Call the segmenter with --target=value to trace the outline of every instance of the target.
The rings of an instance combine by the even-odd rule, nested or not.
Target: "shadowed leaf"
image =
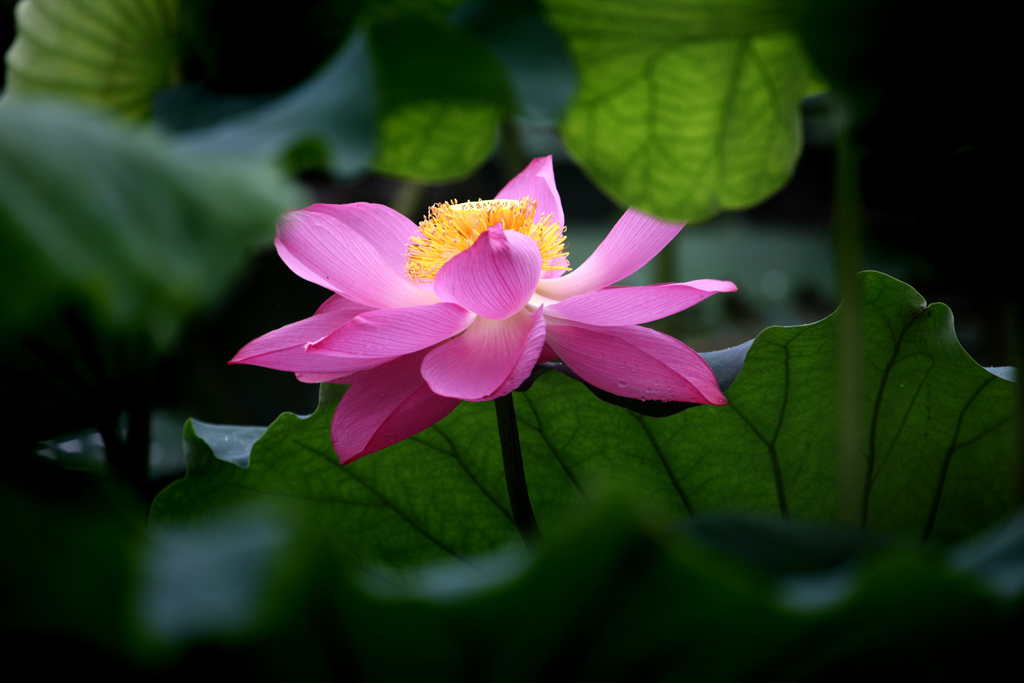
[[[547,372],[526,392],[515,395],[527,480],[540,529],[555,527],[608,485],[638,496],[658,514],[699,516],[722,510],[768,513],[818,520],[837,520],[840,483],[836,430],[835,334],[840,312],[816,324],[765,330],[751,346],[725,406],[699,406],[670,417],[648,417],[595,400],[584,386],[558,373]],[[340,468],[330,442],[329,427],[338,396],[331,390],[310,419],[283,414],[253,446],[248,471],[219,460],[188,426],[189,476],[167,489],[154,504],[154,516],[163,519],[192,518],[227,502],[264,497],[289,501],[303,508],[316,523],[338,535],[350,556],[403,565],[433,557],[466,557],[516,538],[504,483],[493,410],[489,404],[465,403],[438,425],[379,453]],[[869,478],[864,497],[866,527],[920,538],[955,541],[994,523],[1010,510],[1010,421],[1013,385],[971,361],[955,339],[948,307],[928,305],[907,285],[877,273],[865,273],[866,405]]]

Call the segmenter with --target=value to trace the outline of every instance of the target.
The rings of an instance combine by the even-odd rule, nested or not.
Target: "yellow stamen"
[[[538,244],[542,258],[543,270],[570,270],[565,247],[564,227],[546,216],[535,222],[536,201],[528,197],[516,200],[498,199],[464,203],[444,202],[431,206],[407,248],[406,272],[412,283],[432,282],[438,271],[450,258],[470,247],[484,230],[496,226],[528,235]]]

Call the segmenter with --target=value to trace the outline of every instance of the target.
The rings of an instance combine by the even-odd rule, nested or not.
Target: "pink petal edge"
[[[532,373],[535,366],[542,361],[541,357],[546,347],[546,321],[543,315],[543,306],[539,309],[531,314],[524,312],[524,316],[528,315],[532,318],[523,349],[512,371],[502,385],[489,395],[479,400],[485,401],[509,394],[520,386]]]
[[[528,196],[537,201],[536,219],[546,215],[550,215],[554,221],[560,225],[564,226],[564,215],[560,198],[555,182],[552,159],[550,155],[545,157],[535,158],[518,174],[511,180],[496,194],[495,199],[518,199]]]
[[[355,231],[329,215],[308,211],[293,211],[280,218],[275,244],[281,258],[297,275],[338,293],[353,301],[371,308],[394,308],[434,303],[438,300],[430,292],[416,287],[393,270],[370,243]]]
[[[421,370],[424,378],[434,393],[464,400],[479,401],[506,394],[520,385],[535,365],[543,348],[545,323],[542,308],[532,313],[523,310],[513,317],[500,321],[479,318],[461,335],[431,350],[424,359]]]
[[[654,321],[676,313],[692,306],[716,293],[737,291],[733,282],[714,280],[699,280],[691,282],[629,287],[609,287],[578,295],[546,307],[546,315],[598,326],[617,326],[632,325]]]
[[[590,257],[576,269],[558,278],[540,280],[536,293],[557,301],[612,285],[637,271],[668,245],[684,226],[684,223],[667,222],[630,207]]]
[[[342,398],[333,416],[331,432],[332,442],[342,464],[347,464],[359,458],[387,447],[416,434],[433,425],[452,411],[460,403],[458,399],[439,396],[431,392],[418,371],[426,350],[399,358],[372,371],[360,374]]]
[[[405,273],[406,249],[411,237],[416,233],[418,226],[408,218],[386,205],[362,202],[356,202],[340,205],[319,203],[309,206],[304,211],[323,214],[332,217],[361,236],[372,246],[395,273],[403,277]]]
[[[307,352],[314,354],[324,353],[346,357],[371,357],[397,356],[415,352],[446,340],[462,332],[472,323],[477,316],[456,303],[442,303],[404,308],[375,310],[362,313],[309,346]]]
[[[337,375],[359,369],[366,369],[367,363],[359,361],[331,360],[324,358],[317,358],[306,353],[307,344],[324,336],[343,326],[360,314],[366,312],[367,308],[335,294],[323,304],[312,317],[295,322],[265,334],[246,344],[228,363],[233,364],[245,364],[292,372],[325,372]]]
[[[638,326],[600,327],[549,319],[547,341],[562,361],[588,383],[616,395],[643,400],[675,401],[722,405],[727,402],[712,371],[700,355],[677,339],[651,329]]]

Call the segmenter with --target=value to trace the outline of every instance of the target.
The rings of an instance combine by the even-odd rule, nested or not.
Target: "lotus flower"
[[[564,218],[550,156],[534,160],[491,200],[434,205],[419,226],[388,207],[371,203],[318,204],[286,214],[279,222],[275,244],[281,259],[298,275],[335,293],[311,316],[253,340],[230,361],[294,372],[300,381],[350,384],[333,417],[332,442],[343,464],[396,443],[436,423],[463,401],[487,401],[507,394],[523,384],[538,363],[559,359],[587,383],[616,395],[646,400],[726,404],[713,372],[697,353],[671,336],[639,326],[689,307],[717,292],[736,291],[732,282],[713,280],[631,287],[611,286],[643,266],[675,237],[684,224],[666,222],[629,208],[590,258],[572,270],[565,251]]]

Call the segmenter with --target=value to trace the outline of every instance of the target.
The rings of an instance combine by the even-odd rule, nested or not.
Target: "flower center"
[[[542,257],[542,270],[569,270],[563,226],[551,219],[550,215],[535,220],[537,202],[527,197],[518,200],[498,199],[459,203],[445,202],[432,205],[407,247],[406,272],[410,281],[417,283],[432,282],[440,268],[454,256],[470,247],[483,231],[495,226],[525,234],[536,242]]]

